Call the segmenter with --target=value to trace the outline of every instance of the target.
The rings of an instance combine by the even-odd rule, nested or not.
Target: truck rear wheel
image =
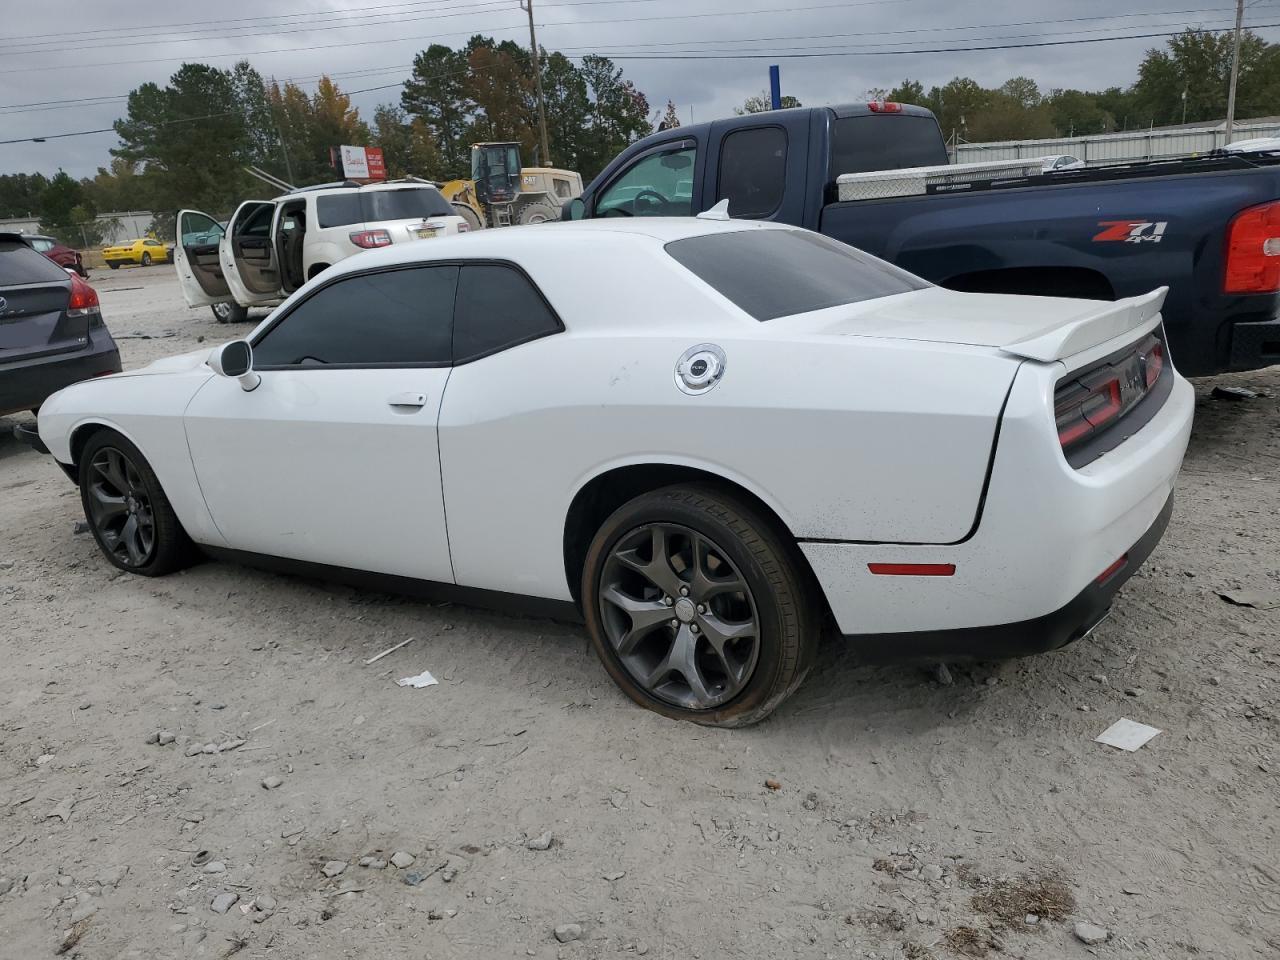
[[[530,204],[521,210],[519,216],[519,224],[524,225],[558,220],[558,211],[552,205],[540,202]]]

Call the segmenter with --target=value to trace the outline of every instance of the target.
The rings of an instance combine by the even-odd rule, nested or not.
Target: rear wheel
[[[164,575],[189,564],[195,553],[194,546],[183,529],[155,474],[136,446],[114,431],[104,430],[92,435],[82,452],[79,467],[79,482],[83,507],[90,529],[102,552],[112,564],[123,570],[147,576]]]
[[[523,225],[553,221],[558,218],[558,211],[548,203],[532,203],[522,209],[519,215],[519,223]]]
[[[115,270],[119,269],[120,264],[117,262],[108,262],[107,265],[111,270]]]
[[[150,266],[152,262],[152,259],[150,253],[144,251],[141,258],[141,265],[145,267]]]
[[[211,310],[217,323],[234,323],[246,321],[248,315],[248,309],[238,304],[230,302],[223,302],[211,305]]]
[[[813,593],[794,548],[772,522],[745,501],[712,485],[670,487],[635,498],[608,517],[591,544],[585,565],[582,596],[586,622],[595,650],[612,678],[634,701],[666,716],[716,726],[743,726],[762,720],[798,687],[809,669],[816,648],[819,619]]]

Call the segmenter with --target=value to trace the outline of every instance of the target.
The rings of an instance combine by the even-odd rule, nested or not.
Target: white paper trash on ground
[[[1131,752],[1139,749],[1162,731],[1156,728],[1122,717],[1095,738],[1097,742]]]
[[[397,685],[421,688],[439,683],[429,671],[426,671],[416,676],[401,678],[396,681]]]

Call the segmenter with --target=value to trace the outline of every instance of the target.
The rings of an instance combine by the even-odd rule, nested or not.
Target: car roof
[[[455,259],[520,259],[522,253],[545,252],[550,243],[562,241],[568,246],[577,246],[577,241],[588,241],[593,248],[610,247],[616,249],[639,243],[661,246],[674,241],[695,237],[752,230],[795,230],[791,226],[745,220],[718,220],[693,217],[671,218],[650,217],[632,218],[617,217],[567,222],[555,222],[503,228],[491,228],[411,243],[395,244],[349,257],[327,270],[325,274],[354,272],[407,263]]]

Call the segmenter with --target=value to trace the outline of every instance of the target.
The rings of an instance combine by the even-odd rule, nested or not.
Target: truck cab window
[[[600,195],[595,208],[595,216],[690,216],[692,212],[693,180],[697,148],[690,146],[685,148],[652,153],[638,159],[611,183]]]
[[[717,200],[729,199],[729,215],[736,218],[765,218],[776,211],[782,200],[785,183],[787,137],[783,128],[770,126],[736,131],[725,137],[722,145]]]

